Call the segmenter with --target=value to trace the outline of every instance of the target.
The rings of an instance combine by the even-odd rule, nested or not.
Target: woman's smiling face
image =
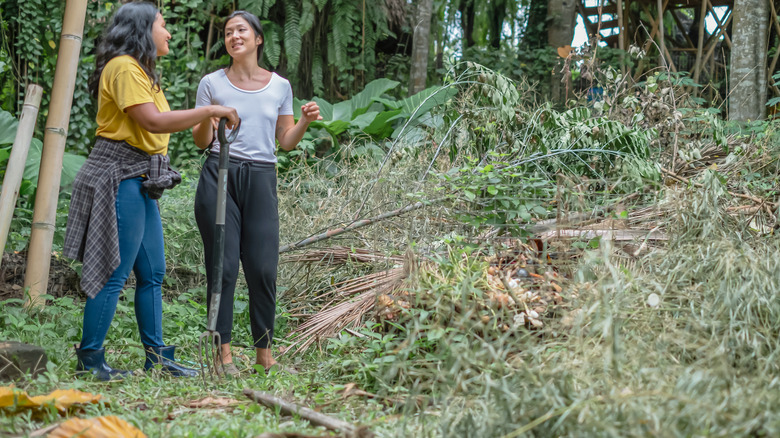
[[[241,57],[250,54],[257,57],[256,53],[258,46],[263,42],[261,37],[257,35],[248,22],[243,17],[237,16],[228,21],[225,26],[225,46],[229,55],[234,58]]]
[[[164,19],[160,13],[158,13],[152,28],[152,38],[157,50],[157,56],[163,56],[169,53],[169,46],[168,42],[171,38],[171,35],[165,27],[165,23]]]

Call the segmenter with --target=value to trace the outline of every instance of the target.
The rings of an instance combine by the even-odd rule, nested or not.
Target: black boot
[[[76,371],[80,374],[90,372],[98,379],[102,381],[121,380],[127,375],[131,374],[131,371],[115,369],[109,366],[105,361],[105,349],[93,350],[83,350],[74,346],[77,357],[77,362]]]
[[[167,373],[174,377],[195,377],[199,374],[197,370],[182,366],[176,363],[174,357],[176,346],[154,347],[147,346],[145,349],[146,353],[146,360],[144,364],[144,369],[148,371],[157,365],[161,365],[162,371]]]

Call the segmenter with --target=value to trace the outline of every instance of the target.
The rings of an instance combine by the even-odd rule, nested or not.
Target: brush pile
[[[349,264],[394,263],[393,267],[335,283],[327,290],[315,294],[319,303],[315,312],[308,315],[292,334],[293,343],[285,350],[300,354],[316,343],[337,335],[345,330],[351,333],[367,321],[375,321],[387,328],[387,322],[398,323],[412,310],[435,311],[444,296],[440,295],[431,300],[415,286],[415,274],[419,270],[426,276],[440,276],[436,263],[427,262],[420,263],[409,253],[404,257],[383,255],[367,249],[335,247],[309,251],[301,255],[287,257],[284,261],[322,266],[331,270]],[[480,289],[478,293],[470,294],[468,307],[479,310],[473,316],[476,324],[506,332],[524,329],[535,330],[545,327],[544,320],[556,316],[556,311],[564,302],[563,277],[551,262],[543,263],[531,247],[515,242],[514,249],[504,251],[501,255],[481,256],[483,278],[478,282]],[[461,307],[453,301],[452,306]],[[454,299],[455,294],[447,294]]]

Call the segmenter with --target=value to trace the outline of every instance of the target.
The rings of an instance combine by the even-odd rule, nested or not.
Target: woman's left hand
[[[316,102],[311,101],[301,106],[301,117],[306,123],[310,123],[313,121],[320,120],[324,119],[320,115],[320,109]]]

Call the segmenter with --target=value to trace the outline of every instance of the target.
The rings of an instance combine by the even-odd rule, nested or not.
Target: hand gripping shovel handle
[[[229,162],[229,146],[237,137],[240,127],[240,120],[228,137],[224,136],[228,118],[222,118],[219,123],[218,138],[220,143],[218,175],[215,240],[214,239],[213,258],[212,291],[207,322],[207,329],[212,332],[216,330],[217,317],[221,299],[224,253],[226,204],[227,192],[227,181]]]

